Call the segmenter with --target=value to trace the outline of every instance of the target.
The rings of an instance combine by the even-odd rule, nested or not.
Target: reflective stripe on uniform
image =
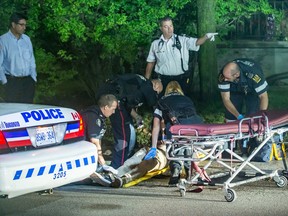
[[[258,93],[261,92],[265,89],[267,88],[268,84],[265,80],[265,82],[263,84],[256,88],[255,87],[255,91]]]
[[[230,84],[228,83],[226,84],[218,84],[218,88],[222,90],[229,90],[230,88]]]
[[[160,109],[156,108],[154,112],[155,115],[160,115],[158,116],[162,117],[162,111]]]

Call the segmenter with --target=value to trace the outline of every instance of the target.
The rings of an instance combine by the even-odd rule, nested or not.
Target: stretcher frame
[[[188,185],[202,185],[219,186],[223,187],[224,192],[224,196],[227,202],[232,202],[237,199],[237,194],[232,188],[236,186],[269,178],[273,179],[278,187],[283,187],[287,186],[287,166],[283,151],[283,164],[285,169],[281,172],[280,170],[265,170],[261,169],[251,161],[255,156],[267,143],[270,139],[274,143],[274,135],[279,134],[282,142],[283,136],[288,130],[288,111],[271,111],[264,114],[260,114],[245,118],[240,121],[236,121],[231,123],[221,124],[174,125],[169,129],[172,134],[172,138],[166,141],[167,148],[166,153],[168,160],[199,162],[203,161],[207,162],[202,169],[202,174],[208,172],[211,165],[215,162],[224,168],[221,172],[215,173],[208,177],[213,181],[200,180],[201,173],[196,173],[193,177],[191,169],[186,179],[181,179],[177,185],[180,191],[180,195],[185,196]],[[254,149],[247,159],[242,157],[233,150],[236,140],[256,138],[261,141],[257,148]],[[216,183],[212,180],[224,176],[229,176],[224,182]],[[182,149],[190,150],[191,154],[187,155],[176,154]],[[239,180],[235,179],[244,173],[248,178]],[[222,158],[223,152],[227,152],[230,158],[226,159]]]

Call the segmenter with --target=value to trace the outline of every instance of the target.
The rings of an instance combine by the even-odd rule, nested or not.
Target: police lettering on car
[[[36,110],[35,110],[27,112],[22,112],[21,114],[25,121],[25,122],[29,122],[32,119],[36,121],[44,120],[55,119],[61,118],[65,118],[63,112],[58,108],[55,109],[51,108],[52,109]]]

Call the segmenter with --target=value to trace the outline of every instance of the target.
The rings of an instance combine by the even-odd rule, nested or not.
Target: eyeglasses
[[[25,23],[17,23],[17,25],[24,26],[26,27],[28,25]]]

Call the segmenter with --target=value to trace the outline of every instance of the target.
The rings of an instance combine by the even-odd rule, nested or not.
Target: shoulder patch
[[[261,81],[261,77],[260,77],[256,74],[251,78],[257,83],[259,83]]]
[[[101,120],[98,118],[96,121],[96,125],[99,125],[97,126],[101,127]]]

